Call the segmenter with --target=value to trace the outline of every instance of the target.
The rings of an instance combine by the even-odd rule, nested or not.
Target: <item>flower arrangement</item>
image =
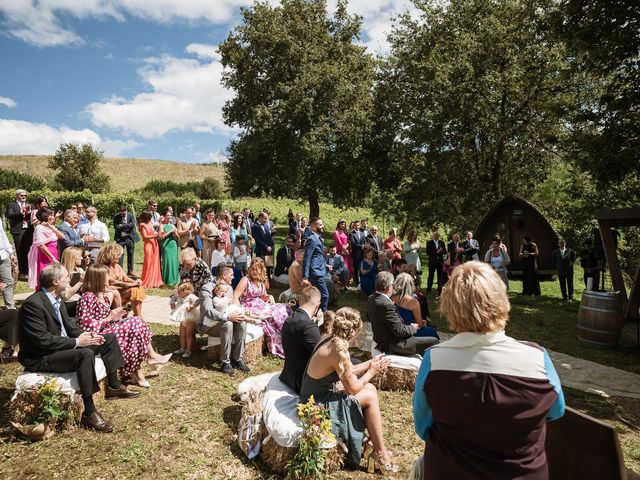
[[[332,424],[327,409],[316,403],[312,395],[306,404],[298,403],[298,416],[301,422],[302,432],[299,442],[299,447],[296,453],[286,467],[289,479],[296,480],[321,480],[325,479],[327,450],[323,446],[336,444],[336,440],[331,430]]]

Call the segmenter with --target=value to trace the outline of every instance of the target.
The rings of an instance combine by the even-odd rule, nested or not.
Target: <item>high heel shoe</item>
[[[150,358],[147,360],[147,364],[151,366],[154,365],[163,365],[169,362],[170,358],[172,357],[172,353],[169,353],[169,354],[157,357],[158,358]]]
[[[385,452],[372,452],[370,456],[369,456],[367,468],[368,473],[373,474],[377,469],[382,476],[394,475],[399,472],[399,466],[395,464],[391,463],[382,463],[382,458]]]
[[[148,388],[151,386],[149,382],[146,379],[142,380],[135,374],[131,374],[130,378],[128,383],[139,386],[139,387]]]

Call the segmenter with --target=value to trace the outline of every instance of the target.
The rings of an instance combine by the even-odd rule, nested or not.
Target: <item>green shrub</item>
[[[213,177],[207,177],[203,179],[203,180],[198,191],[201,199],[219,199],[224,196],[224,192],[220,181]]]
[[[151,180],[143,187],[138,191],[151,196],[156,196],[172,194],[178,196],[182,195],[195,194],[199,192],[202,186],[202,183],[197,181],[182,183],[174,182],[176,181]]]
[[[31,175],[11,170],[0,169],[0,188],[5,189],[17,189],[19,188],[27,190],[38,190],[43,188],[46,186],[46,182],[42,179]]]

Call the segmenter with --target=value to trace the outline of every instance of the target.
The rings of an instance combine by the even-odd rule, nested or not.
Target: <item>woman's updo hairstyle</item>
[[[346,366],[350,360],[349,351],[349,342],[355,338],[362,327],[362,319],[359,311],[349,307],[343,307],[336,312],[334,318],[332,326],[333,343],[340,357],[338,365],[338,376],[342,377],[346,371]]]

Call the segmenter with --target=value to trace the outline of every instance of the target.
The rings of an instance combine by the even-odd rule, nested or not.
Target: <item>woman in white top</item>
[[[493,238],[491,245],[491,249],[486,252],[484,260],[485,262],[490,264],[506,285],[508,291],[508,272],[507,268],[510,264],[510,259],[508,254],[505,250],[501,248],[501,243],[499,238]]]
[[[226,265],[232,262],[230,258],[226,255],[226,243],[223,238],[218,238],[215,242],[215,249],[212,253],[211,258],[211,262],[210,264],[211,268],[215,268],[221,265]]]

